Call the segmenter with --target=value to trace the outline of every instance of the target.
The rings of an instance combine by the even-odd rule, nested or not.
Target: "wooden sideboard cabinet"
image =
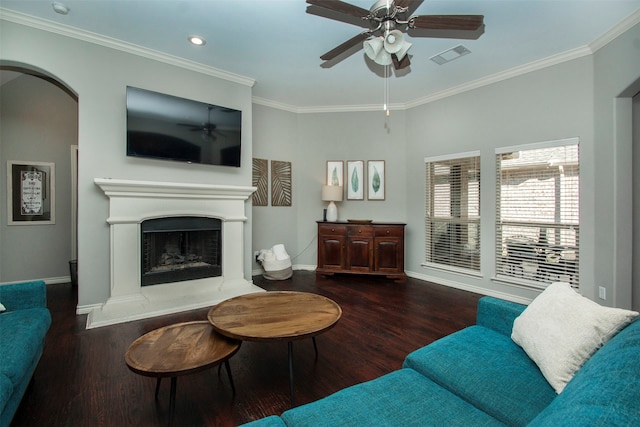
[[[336,273],[382,275],[401,283],[407,279],[404,270],[404,233],[405,223],[390,223],[334,222],[318,221],[318,256],[316,273],[323,276],[332,275]]]

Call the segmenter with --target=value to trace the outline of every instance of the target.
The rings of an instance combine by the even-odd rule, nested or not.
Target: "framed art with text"
[[[55,224],[55,163],[39,162],[7,161],[7,211],[8,225],[32,225]]]

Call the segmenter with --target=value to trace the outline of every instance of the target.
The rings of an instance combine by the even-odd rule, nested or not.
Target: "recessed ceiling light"
[[[203,38],[199,36],[193,35],[194,36],[189,36],[189,38],[188,39],[190,43],[196,46],[202,46],[206,44],[206,40]]]
[[[437,63],[438,65],[442,65],[458,58],[468,54],[472,52],[463,45],[459,45],[445,51],[431,57],[430,60]]]
[[[55,2],[51,4],[55,12],[62,15],[66,15],[69,13],[70,9],[65,5],[59,2]]]

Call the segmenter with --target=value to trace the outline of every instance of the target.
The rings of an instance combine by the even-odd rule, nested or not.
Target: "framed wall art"
[[[385,200],[385,187],[386,183],[385,174],[385,160],[371,160],[367,162],[367,180],[368,184],[367,189],[368,200]]]
[[[8,225],[34,225],[55,224],[55,164],[42,162],[7,161],[7,210]]]
[[[366,184],[364,180],[364,161],[360,160],[351,160],[347,162],[347,200],[364,200],[364,188]]]
[[[271,160],[271,173],[272,185],[271,190],[272,206],[292,206],[292,163],[287,161],[281,161]]]
[[[253,206],[268,206],[268,161],[265,159],[253,158],[252,181],[252,185],[258,189],[252,194],[252,200]]]
[[[329,185],[339,186],[343,186],[344,176],[344,170],[343,172],[344,165],[344,161],[327,161],[327,175],[326,184]]]

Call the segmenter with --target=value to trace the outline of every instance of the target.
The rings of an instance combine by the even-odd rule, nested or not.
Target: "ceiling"
[[[323,64],[320,56],[362,31],[361,27],[307,13],[307,4],[300,0],[59,0],[71,10],[67,15],[55,13],[50,0],[0,0],[0,13],[6,15],[18,12],[172,55],[255,80],[253,99],[298,111],[375,106],[382,104],[384,81],[381,67],[368,60],[361,49],[336,64]],[[407,37],[412,44],[410,69],[389,79],[391,105],[399,108],[436,97],[465,86],[514,74],[533,66],[591,53],[589,45],[623,22],[640,23],[640,0],[425,0],[414,14],[484,14],[485,32],[476,40],[461,40],[441,38]],[[428,58],[462,43],[472,53],[440,66]],[[204,37],[208,43],[198,48],[189,44],[187,37],[194,34]],[[368,10],[375,0],[349,0],[352,4]]]

